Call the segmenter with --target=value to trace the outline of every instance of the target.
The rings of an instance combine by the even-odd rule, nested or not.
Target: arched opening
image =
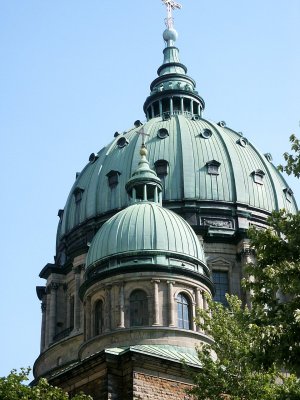
[[[148,306],[148,301],[146,293],[142,290],[135,290],[131,293],[129,303],[130,301],[130,326],[144,326],[149,325]]]
[[[181,293],[179,293],[177,297],[177,301],[178,319],[178,328],[187,329],[191,329],[191,309],[190,302],[188,298],[185,294]]]

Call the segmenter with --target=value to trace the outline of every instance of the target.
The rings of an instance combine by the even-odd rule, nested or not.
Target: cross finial
[[[168,29],[172,29],[174,25],[174,20],[172,14],[172,10],[179,9],[183,8],[182,7],[181,4],[178,3],[173,0],[162,0],[165,5],[166,5],[167,9],[167,17],[165,20],[166,25]]]
[[[145,132],[144,127],[142,126],[139,131],[135,132],[138,134],[142,136],[142,147],[145,147],[145,136],[150,136],[149,134]]]

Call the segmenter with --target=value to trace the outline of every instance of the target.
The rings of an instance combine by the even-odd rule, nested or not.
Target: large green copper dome
[[[137,132],[142,128],[145,135],[150,167],[156,171],[163,184],[162,200],[164,206],[171,209],[184,217],[193,227],[197,233],[204,233],[208,230],[213,234],[237,235],[246,230],[250,223],[265,225],[267,216],[274,210],[285,209],[290,212],[295,212],[297,208],[292,192],[282,176],[272,164],[270,154],[262,155],[249,140],[222,122],[216,123],[203,119],[204,102],[197,92],[195,82],[187,74],[187,68],[179,61],[179,49],[173,45],[177,36],[168,32],[163,35],[166,41],[163,64],[158,70],[158,76],[149,87],[151,91],[144,104],[144,109],[147,119],[144,124],[137,120],[132,128],[121,134],[116,133],[114,140],[96,154],[92,154],[87,165],[78,176],[72,188],[64,210],[60,212],[60,220],[57,237],[58,249],[72,248],[72,243],[78,247],[76,231],[80,228],[80,237],[84,231],[87,239],[83,245],[90,241],[100,226],[117,211],[128,206],[128,195],[124,189],[126,184],[137,167],[139,159],[139,145]]]
[[[163,200],[167,203],[175,204],[182,201],[193,201],[205,203],[205,207],[221,207],[228,206],[234,209],[238,206],[250,211],[255,209],[270,213],[272,210],[284,208],[292,212],[296,211],[296,204],[293,198],[287,196],[288,185],[269,159],[263,155],[248,141],[232,129],[220,126],[204,119],[193,120],[183,115],[177,115],[164,122],[160,117],[151,119],[144,126],[149,135],[147,139],[148,157],[152,169],[157,161],[164,160],[168,162],[168,170],[164,178],[164,191]],[[128,197],[124,187],[136,168],[139,158],[139,143],[135,127],[123,135],[115,138],[113,142],[99,152],[95,161],[89,163],[79,175],[68,198],[60,231],[60,237],[71,231],[77,224],[112,211],[123,208],[128,204]],[[82,200],[80,204],[80,215],[77,222],[76,197],[74,193],[78,187],[82,190]],[[114,187],[110,187],[108,175],[112,171],[118,171],[118,184]],[[215,160],[220,164],[217,174],[208,174],[208,163]],[[261,184],[255,181],[255,174],[261,170],[262,180]],[[159,135],[162,129],[168,133],[162,140]],[[118,145],[121,138],[127,142],[123,148]]]

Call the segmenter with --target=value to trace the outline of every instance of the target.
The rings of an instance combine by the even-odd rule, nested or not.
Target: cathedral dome
[[[160,117],[150,119],[143,127],[149,135],[147,139],[148,157],[150,164],[162,179],[164,187],[163,196],[164,205],[174,207],[182,201],[204,203],[206,208],[213,207],[215,211],[226,207],[235,210],[241,208],[251,213],[258,212],[267,215],[273,210],[284,208],[291,212],[296,212],[297,206],[288,185],[272,163],[269,155],[263,155],[245,138],[239,133],[227,127],[202,119],[193,120],[184,115],[176,115],[165,121]],[[124,188],[126,183],[136,168],[139,160],[138,151],[139,145],[136,127],[116,138],[90,161],[79,175],[68,198],[59,230],[59,239],[79,225],[98,216],[102,216],[116,210],[124,208],[128,203],[128,196]],[[78,191],[82,197],[79,203],[76,198]],[[113,173],[116,179],[111,183],[110,177]],[[120,146],[121,139],[126,145]],[[160,169],[160,162],[164,168]]]
[[[114,140],[96,154],[92,153],[86,166],[78,175],[69,196],[64,210],[60,210],[60,220],[57,237],[58,261],[61,253],[67,248],[71,251],[74,242],[74,250],[78,249],[78,234],[84,233],[87,239],[81,246],[86,246],[100,226],[114,214],[128,205],[128,195],[124,188],[138,164],[138,134],[142,128],[148,151],[149,166],[154,169],[162,182],[163,189],[162,198],[164,206],[171,209],[185,218],[193,227],[197,233],[205,234],[207,227],[216,234],[231,236],[244,234],[250,223],[265,226],[267,218],[273,210],[285,209],[292,213],[297,211],[297,206],[291,190],[272,162],[271,154],[262,155],[251,142],[240,133],[229,127],[222,121],[215,123],[203,118],[204,101],[196,89],[196,82],[187,75],[187,68],[180,61],[178,48],[174,46],[178,33],[170,26],[163,34],[166,44],[163,62],[157,71],[158,77],[150,84],[150,94],[143,105],[147,120],[143,123],[137,119],[132,128],[122,133],[115,132]]]
[[[203,249],[196,235],[190,225],[182,218],[175,213],[162,207],[156,203],[143,201],[132,205],[114,215],[114,216],[104,223],[95,236],[90,246],[86,259],[87,275],[90,275],[90,271],[100,264],[103,265],[97,273],[111,269],[107,261],[117,258],[121,258],[128,271],[128,263],[139,264],[144,263],[146,268],[149,264],[159,265],[161,262],[161,267],[170,267],[175,266],[183,269],[187,269],[208,276],[208,270],[205,264],[205,259]],[[119,270],[122,264],[114,264]],[[126,262],[125,258],[132,261]]]

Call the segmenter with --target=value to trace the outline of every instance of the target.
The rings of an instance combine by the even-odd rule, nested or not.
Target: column
[[[173,293],[173,286],[175,282],[173,281],[167,281],[168,287],[168,307],[169,325],[170,327],[174,327],[175,325],[175,303]]]
[[[193,301],[191,305],[192,307],[192,330],[195,331],[196,331],[196,324],[195,320],[196,314],[196,305],[194,301]]]
[[[157,203],[158,203],[158,190],[157,186],[155,186],[154,193],[154,202]]]
[[[242,278],[246,277],[245,273],[245,269],[246,265],[251,263],[255,263],[255,259],[254,252],[250,247],[250,242],[247,238],[246,240],[242,241],[240,254],[241,256],[241,264]],[[251,307],[251,292],[242,289],[242,298],[244,302],[249,306],[247,307]],[[251,275],[248,279],[252,279]]]
[[[147,186],[145,183],[143,190],[144,188],[144,192],[143,199],[145,201],[147,201]]]
[[[135,204],[136,201],[136,190],[134,187],[132,190],[132,199]]]
[[[205,310],[208,310],[208,305],[207,300],[205,294],[205,293],[206,292],[202,291],[203,306],[204,311]]]
[[[159,100],[159,111],[161,117],[163,113],[162,103],[162,100]]]
[[[202,310],[203,308],[203,298],[201,289],[198,286],[196,289],[196,306],[197,308]],[[199,326],[197,324],[197,331],[200,332],[201,332],[201,330]]]
[[[155,279],[151,281],[153,285],[153,326],[160,325],[159,316],[159,284],[160,280],[159,279]]]
[[[46,307],[47,309],[46,301],[47,297],[45,296],[44,297],[41,305],[42,317],[41,335],[41,339],[40,350],[42,352],[44,350],[46,342]],[[46,297],[46,299],[44,298]]]
[[[200,103],[198,103],[198,114],[201,118],[201,110]]]
[[[89,296],[88,295],[86,299],[85,310],[85,331],[86,329],[85,336],[86,340],[89,340],[91,337],[91,297]]]
[[[81,270],[81,266],[77,266],[73,268],[75,283],[74,303],[74,328],[75,330],[79,330],[80,328],[80,300],[79,296],[80,282],[81,277],[80,276]]]
[[[46,324],[45,343],[45,347],[46,349],[49,345],[51,341],[50,340],[50,305],[51,291],[50,286],[47,286],[46,289],[46,311],[45,309],[46,315]]]
[[[50,300],[49,321],[49,344],[53,343],[54,335],[55,337],[56,321],[56,316],[57,296],[57,290],[60,284],[53,282],[50,285]]]
[[[182,96],[180,99],[180,101],[181,107],[180,105],[181,109],[181,112],[183,115],[184,111],[184,100]]]
[[[118,328],[123,328],[125,327],[125,323],[124,306],[124,284],[123,282],[119,284],[119,321]]]
[[[105,328],[105,332],[109,332],[111,329],[111,318],[112,314],[111,305],[111,285],[107,285],[105,289],[105,303],[104,307],[105,315],[104,324]]]
[[[151,106],[152,118],[156,117],[154,114],[154,107],[152,103]]]
[[[170,115],[173,115],[173,97],[171,97],[170,100]]]

